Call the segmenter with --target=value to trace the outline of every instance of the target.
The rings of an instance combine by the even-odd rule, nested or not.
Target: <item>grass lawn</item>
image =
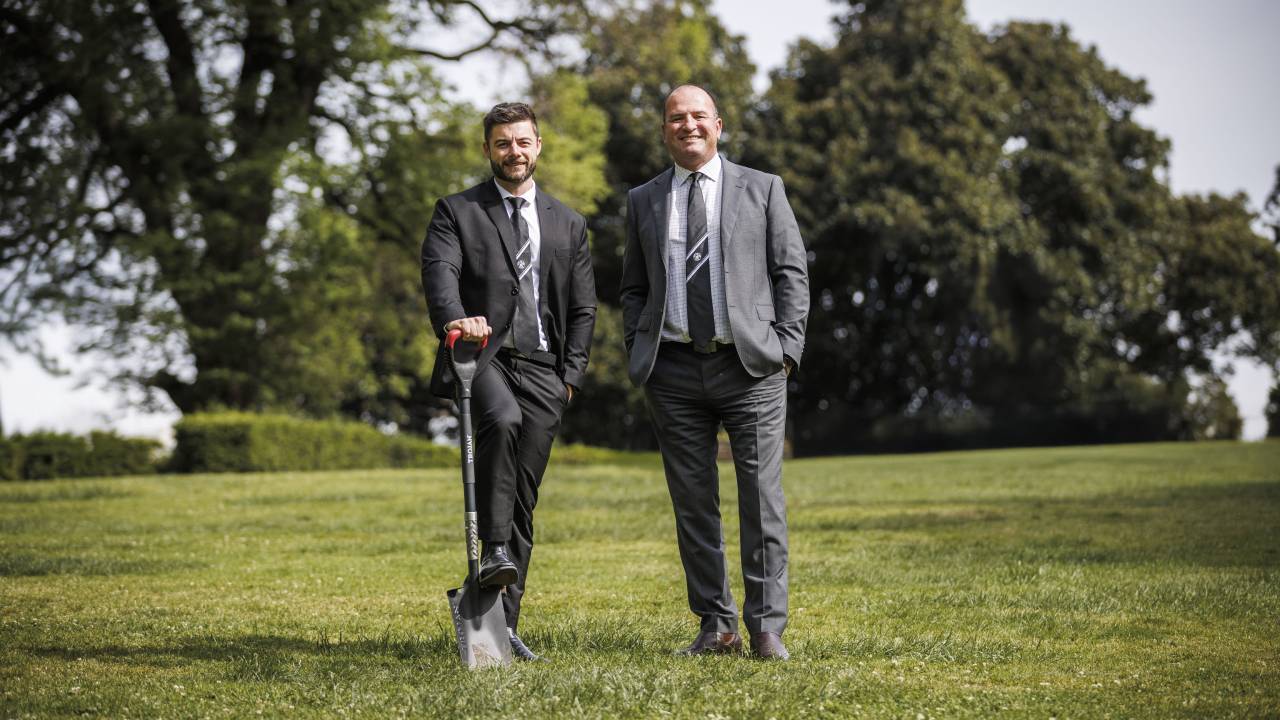
[[[537,546],[521,634],[554,663],[472,673],[459,668],[444,592],[465,574],[457,470],[139,477],[77,481],[0,483],[0,717],[563,717],[1104,717],[1280,717],[1280,443],[1273,441],[1043,449],[788,461],[785,472],[791,532],[791,663],[766,663],[745,658],[674,658],[670,652],[693,638],[697,622],[688,612],[665,484],[656,455],[616,464],[556,466],[554,455],[540,498]],[[737,574],[736,496],[729,468],[722,467],[726,533]]]

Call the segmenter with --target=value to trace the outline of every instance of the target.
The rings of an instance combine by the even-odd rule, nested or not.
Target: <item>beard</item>
[[[490,159],[491,170],[496,177],[507,182],[518,184],[523,182],[531,177],[536,169],[536,158],[522,165],[504,165]]]

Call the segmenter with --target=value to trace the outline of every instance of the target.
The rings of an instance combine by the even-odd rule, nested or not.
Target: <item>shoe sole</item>
[[[479,579],[479,585],[483,588],[503,587],[518,583],[518,571],[514,568],[501,568],[492,572],[488,575],[482,575]]]
[[[675,651],[674,655],[684,657],[695,657],[705,655],[739,655],[744,654],[741,646],[736,645],[734,646],[723,646],[715,648],[704,648],[699,650],[693,651],[686,649]]]

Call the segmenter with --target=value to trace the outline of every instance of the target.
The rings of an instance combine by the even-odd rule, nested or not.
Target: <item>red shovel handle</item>
[[[446,336],[445,343],[446,347],[452,350],[456,342],[463,334],[462,330],[455,328],[456,329],[449,330]],[[480,349],[487,347],[488,335],[480,341]]]

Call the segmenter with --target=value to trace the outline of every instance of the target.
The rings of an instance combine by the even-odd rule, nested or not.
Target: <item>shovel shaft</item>
[[[468,560],[469,578],[477,578],[479,567],[479,544],[475,489],[475,472],[474,467],[475,445],[471,419],[470,398],[466,395],[459,394],[459,410],[462,441],[462,467],[464,498],[464,526],[466,537]]]
[[[477,369],[477,357],[474,353],[469,360],[461,361],[456,354],[456,345],[463,333],[455,328],[447,333],[445,341],[450,365],[454,375],[460,424],[462,448],[462,467],[464,498],[464,529],[466,537],[469,577],[473,582],[479,575],[479,546],[474,464],[475,454],[475,443],[471,418],[471,385]],[[477,353],[487,347],[488,337],[479,341]]]

